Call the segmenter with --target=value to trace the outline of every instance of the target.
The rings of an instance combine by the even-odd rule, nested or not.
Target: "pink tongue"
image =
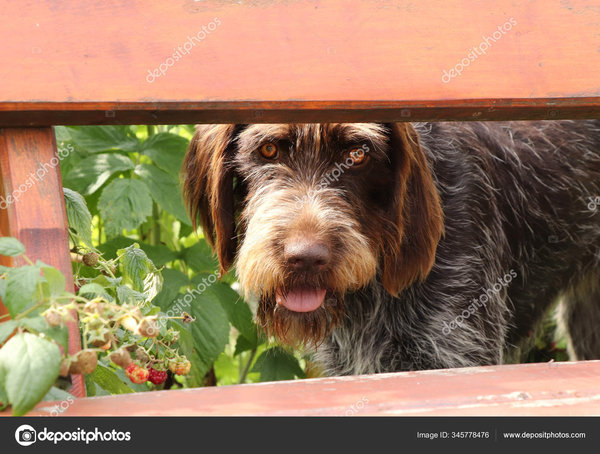
[[[276,301],[277,305],[283,306],[292,311],[297,312],[310,312],[319,308],[322,304],[325,298],[326,290],[322,289],[297,289],[289,291],[285,296],[278,291],[276,295]]]

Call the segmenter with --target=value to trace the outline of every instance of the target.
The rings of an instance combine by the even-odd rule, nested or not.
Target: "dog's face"
[[[289,343],[319,343],[344,314],[344,295],[366,286],[379,277],[389,293],[396,294],[416,280],[424,278],[431,268],[442,229],[442,216],[438,195],[416,134],[410,125],[348,124],[256,124],[252,125],[207,125],[198,127],[184,164],[184,193],[193,220],[200,219],[206,237],[217,252],[223,272],[235,262],[239,281],[247,296],[253,295],[259,299],[258,318],[268,332]]]

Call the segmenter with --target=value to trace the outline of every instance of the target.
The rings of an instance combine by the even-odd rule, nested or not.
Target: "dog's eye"
[[[272,143],[266,143],[262,145],[261,145],[259,149],[260,154],[265,158],[270,159],[274,159],[277,157],[278,153],[278,148],[276,144]]]
[[[369,157],[366,153],[366,150],[361,147],[359,148],[355,148],[348,151],[347,156],[347,161],[349,159],[353,166],[357,167],[363,165],[367,162]]]

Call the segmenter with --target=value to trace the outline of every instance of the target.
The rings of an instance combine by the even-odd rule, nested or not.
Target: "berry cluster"
[[[133,303],[118,304],[115,298],[110,296],[105,292],[100,295],[96,292],[96,296],[90,300],[86,298],[90,290],[89,281],[83,280],[75,283],[78,295],[70,296],[70,301],[66,303],[58,300],[52,301],[43,315],[50,326],[61,326],[77,317],[81,326],[83,349],[76,354],[63,359],[60,370],[60,375],[65,377],[71,374],[90,374],[95,370],[99,357],[105,357],[116,366],[125,369],[126,376],[134,383],[139,384],[149,382],[155,385],[162,385],[167,379],[169,373],[182,376],[190,372],[191,364],[186,358],[178,353],[176,346],[180,332],[172,328],[167,328],[166,319],[177,318],[186,323],[194,320],[187,314],[177,317],[160,317],[154,314],[152,306]],[[115,266],[113,262],[105,261],[94,252],[87,252],[78,261],[88,266],[101,268],[107,279],[119,280],[114,276]]]

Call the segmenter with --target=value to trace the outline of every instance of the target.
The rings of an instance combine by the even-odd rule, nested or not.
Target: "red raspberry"
[[[152,383],[156,385],[158,385],[164,383],[167,378],[167,374],[166,371],[163,371],[157,370],[151,367],[149,370],[149,376],[148,380]]]
[[[133,363],[126,367],[125,372],[126,376],[135,384],[141,384],[147,381],[149,376],[149,371]]]

